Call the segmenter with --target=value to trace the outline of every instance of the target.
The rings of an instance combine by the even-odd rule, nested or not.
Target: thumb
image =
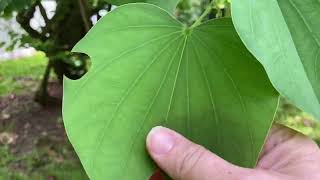
[[[248,170],[233,165],[227,162],[216,155],[210,152],[201,146],[193,143],[177,133],[169,129],[162,127],[155,127],[149,132],[147,139],[147,148],[151,156],[161,169],[165,171],[169,176],[176,180],[210,180],[214,179],[219,180],[231,180],[242,179]]]

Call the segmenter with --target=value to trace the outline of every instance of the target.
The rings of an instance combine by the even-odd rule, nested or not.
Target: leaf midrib
[[[184,41],[181,53],[179,60],[179,62],[177,70],[175,77],[175,81],[174,82],[172,91],[169,103],[168,109],[165,120],[165,123],[167,123],[169,115],[171,109],[172,103],[173,98],[176,87],[176,84],[180,71],[181,64],[185,50],[186,44],[188,39],[188,35],[185,35]]]

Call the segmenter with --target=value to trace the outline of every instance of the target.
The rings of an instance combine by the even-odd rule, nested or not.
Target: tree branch
[[[30,21],[33,17],[36,9],[36,4],[35,4],[27,10],[19,12],[16,18],[17,21],[26,32],[32,37],[37,39],[44,40],[46,39],[46,37],[41,35],[41,34],[30,26]]]
[[[108,6],[107,11],[110,12],[112,8],[112,4],[108,4]]]
[[[80,9],[81,16],[84,23],[85,29],[87,32],[89,31],[91,27],[90,23],[88,19],[87,12],[86,13],[84,2],[82,0],[78,0],[79,5]]]
[[[41,3],[41,1],[37,1],[37,4],[39,8],[40,12],[40,13],[42,16],[44,20],[46,25],[48,25],[50,20],[49,19],[48,17],[45,9]]]

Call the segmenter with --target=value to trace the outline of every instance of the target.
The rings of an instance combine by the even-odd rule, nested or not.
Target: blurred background
[[[77,180],[88,179],[67,138],[64,129],[61,114],[62,88],[62,80],[64,75],[72,79],[78,79],[87,72],[90,66],[90,62],[86,55],[74,54],[70,52],[75,43],[79,41],[98,20],[117,6],[108,5],[107,0],[0,0],[0,180]],[[320,124],[310,116],[291,105],[286,100],[282,99],[276,118],[276,121],[292,128],[320,142]],[[178,19],[187,24],[192,23],[203,11],[209,0],[183,0],[179,4],[175,14]],[[226,17],[230,16],[230,0],[216,0],[215,10],[211,13],[209,18]]]

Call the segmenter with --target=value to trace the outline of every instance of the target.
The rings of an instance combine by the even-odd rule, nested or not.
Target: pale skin
[[[280,125],[274,125],[270,131],[257,165],[254,169],[243,168],[232,164],[224,160],[213,153],[198,145],[188,140],[179,134],[169,129],[162,127],[153,128],[150,132],[147,138],[147,148],[150,155],[162,170],[175,180],[320,180],[320,150],[316,143],[307,137],[290,129]]]

